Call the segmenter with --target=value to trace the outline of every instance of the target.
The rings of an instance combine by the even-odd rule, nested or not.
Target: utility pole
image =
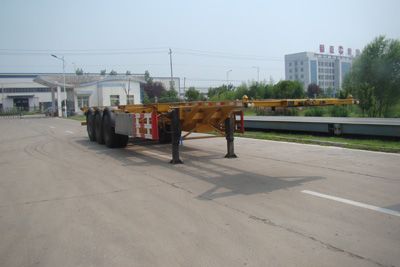
[[[1,84],[2,96],[2,111],[4,111],[4,89],[3,84]]]
[[[128,87],[127,100],[127,104],[132,104],[134,103],[130,103],[130,98],[129,100],[130,92],[130,77],[128,80]]]
[[[260,81],[260,70],[259,66],[253,66],[252,68],[258,69],[257,70],[257,83],[261,82]]]
[[[64,56],[62,57],[63,67],[63,84],[65,96],[65,118],[67,118],[67,93],[65,84],[66,80],[65,73],[65,63]]]
[[[170,84],[170,88],[174,87],[173,75],[173,71],[172,58],[172,52],[171,48],[169,48],[170,64],[171,79]]]
[[[229,84],[229,73],[232,72],[232,69],[231,69],[227,71],[226,74],[227,88]]]
[[[62,61],[63,65],[63,85],[65,96],[65,117],[67,117],[67,93],[65,83],[65,61],[64,56],[60,57],[57,56],[53,54],[51,56]],[[60,98],[60,94],[59,93],[58,98]]]

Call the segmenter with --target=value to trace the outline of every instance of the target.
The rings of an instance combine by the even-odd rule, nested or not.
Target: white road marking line
[[[163,158],[170,160],[172,158],[166,155],[161,154],[154,152],[146,150],[144,150],[140,151],[146,154],[152,155]]]
[[[65,132],[70,134],[74,134],[74,132],[67,130]]]
[[[48,126],[52,129],[55,129],[57,127],[53,126]]]
[[[400,217],[400,212],[392,210],[363,203],[346,199],[338,197],[328,195],[319,193],[317,192],[307,190],[303,190],[300,192],[304,193],[319,197],[328,199],[348,204],[355,206],[364,208],[384,213],[391,215]]]

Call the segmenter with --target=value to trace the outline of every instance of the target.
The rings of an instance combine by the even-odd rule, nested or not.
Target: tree
[[[321,94],[321,90],[319,86],[317,84],[313,83],[312,83],[308,85],[307,90],[307,96],[310,98],[315,98]]]
[[[212,88],[211,86],[208,90],[208,91],[207,95],[209,99],[215,98],[219,99],[217,98],[222,94],[224,94],[229,91],[232,91],[232,86],[228,86],[224,84],[224,85],[217,87]]]
[[[152,102],[145,91],[143,91],[143,104],[148,104],[152,103]]]
[[[169,90],[165,90],[165,91],[161,93],[161,95],[159,99],[159,102],[179,102],[178,94],[176,90],[172,88]]]
[[[248,84],[243,83],[235,89],[235,99],[241,100],[242,99],[244,95],[249,96],[249,89],[247,85]]]
[[[395,106],[400,99],[400,41],[396,39],[388,39],[383,36],[379,36],[366,46],[360,56],[355,59],[351,71],[345,78],[343,86],[347,94],[351,94],[360,101],[360,106],[364,113],[370,116],[389,116],[391,107]]]
[[[305,95],[303,88],[303,86],[300,82],[296,81],[295,81],[284,80],[279,82],[275,85],[274,86],[272,90],[272,96],[273,98],[284,99],[299,98],[303,98]]]
[[[335,96],[335,92],[334,88],[330,87],[328,87],[325,91],[323,95],[326,97],[337,97]]]
[[[185,93],[185,99],[188,101],[198,101],[202,98],[201,97],[200,91],[197,90],[193,87],[189,87],[187,91]]]
[[[127,70],[125,74],[127,76],[131,75],[131,71]]]
[[[149,71],[147,69],[144,74],[144,78],[146,83],[149,84],[153,83],[153,80],[151,76],[150,75]]]
[[[109,74],[110,75],[117,75],[117,71],[113,70],[111,70]]]
[[[149,97],[150,101],[155,102],[155,98],[160,99],[161,95],[166,92],[166,90],[163,84],[159,82],[151,82],[153,83],[148,83],[144,85],[144,90],[148,97]]]
[[[106,74],[106,69],[100,71],[100,75],[105,76]]]
[[[78,75],[79,76],[84,74],[84,72],[82,68],[77,68],[75,72],[77,76]]]
[[[264,82],[258,83],[259,82],[255,83],[253,82],[250,86],[249,88],[248,97],[255,99],[262,99],[269,98],[271,97],[272,89],[273,86],[265,83]]]

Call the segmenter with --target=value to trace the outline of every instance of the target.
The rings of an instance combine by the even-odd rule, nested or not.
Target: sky
[[[284,78],[284,55],[303,51],[318,52],[319,44],[334,45],[336,49],[341,44],[344,48],[361,49],[379,35],[384,35],[389,38],[400,39],[400,0],[364,0],[306,1],[284,0],[277,1],[261,0],[204,0],[194,1],[162,0],[130,1],[117,0],[109,1],[71,0],[67,1],[53,0],[1,0],[0,11],[0,73],[18,72],[62,72],[62,63],[49,55],[53,54],[66,57],[66,72],[73,72],[77,68],[82,68],[85,72],[98,73],[103,69],[124,73],[128,70],[134,73],[143,73],[147,69],[152,76],[170,76],[169,48],[172,52],[173,75],[181,78],[181,87],[185,76],[187,86],[207,87],[220,85],[228,80],[234,84],[238,84],[242,81],[257,80],[257,69],[259,68],[260,81],[278,81]]]

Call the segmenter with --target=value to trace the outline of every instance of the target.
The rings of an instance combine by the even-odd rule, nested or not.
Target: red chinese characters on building
[[[325,46],[322,44],[321,43],[319,47],[320,53],[324,53],[325,51]]]
[[[344,51],[343,46],[339,46],[338,48],[339,50],[339,54],[342,55],[343,55]]]
[[[350,48],[348,48],[347,51],[348,56],[352,56],[352,49]]]

